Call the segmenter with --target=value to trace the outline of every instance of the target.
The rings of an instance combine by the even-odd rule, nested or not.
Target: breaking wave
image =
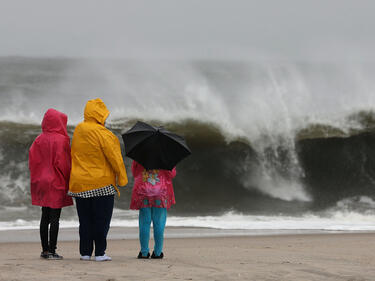
[[[47,108],[53,107],[68,114],[70,136],[77,123],[81,121],[83,108],[87,99],[101,97],[112,112],[107,126],[118,135],[139,120],[163,126],[185,137],[194,153],[177,166],[178,175],[174,181],[177,204],[170,210],[177,226],[180,218],[190,217],[195,223],[185,219],[185,225],[197,226],[199,221],[206,224],[208,219],[224,217],[227,224],[238,216],[238,225],[255,228],[256,217],[273,218],[273,223],[280,215],[285,219],[284,228],[289,217],[297,225],[300,218],[327,218],[327,209],[337,217],[343,214],[343,206],[358,206],[352,213],[345,211],[346,220],[358,215],[363,222],[372,214],[372,206],[366,204],[375,198],[375,100],[374,91],[375,65],[345,65],[289,63],[185,62],[165,62],[151,63],[128,61],[94,61],[63,59],[0,58],[0,206],[0,221],[37,220],[38,210],[30,206],[28,163],[28,147],[40,132],[40,121]],[[128,210],[131,188],[126,188],[115,204],[121,210]],[[74,210],[67,208],[66,219],[74,217]],[[126,166],[129,172],[130,161],[125,157]],[[18,211],[18,207],[27,208],[27,212]]]

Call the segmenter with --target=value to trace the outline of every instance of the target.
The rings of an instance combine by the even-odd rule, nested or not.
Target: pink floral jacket
[[[175,202],[174,190],[173,189],[172,180],[176,175],[176,170],[174,167],[172,171],[166,170],[147,170],[141,165],[135,161],[133,161],[131,169],[135,180],[132,192],[132,196],[131,200],[130,209],[140,210],[140,208],[151,207],[165,208],[169,209]]]

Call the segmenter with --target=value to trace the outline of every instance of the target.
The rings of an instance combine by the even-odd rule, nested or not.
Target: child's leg
[[[50,219],[49,244],[49,252],[51,253],[55,253],[57,241],[58,234],[59,228],[59,221],[61,212],[61,208],[57,209],[50,208]]]
[[[149,250],[150,229],[151,221],[151,208],[141,208],[139,211],[139,236],[141,248],[141,252],[144,257],[148,256]]]
[[[152,207],[152,217],[154,233],[154,239],[155,243],[154,248],[154,252],[156,256],[160,256],[163,250],[164,232],[165,227],[166,223],[167,213],[167,209],[165,208],[160,208]]]
[[[95,252],[95,256],[104,256],[107,245],[107,239],[106,241],[107,236],[110,226],[111,219],[113,211],[114,201],[114,195],[109,195],[111,196],[107,196],[95,197],[93,199],[93,211],[95,220],[94,221],[94,230]]]
[[[40,236],[43,252],[48,252],[49,248],[48,237],[49,216],[50,208],[46,207],[43,207],[41,208],[42,212],[40,224]]]
[[[94,229],[93,231],[92,206],[92,198],[80,198],[76,197],[76,205],[80,226],[79,224],[80,246],[80,252],[81,256],[91,256],[93,251],[93,235]]]

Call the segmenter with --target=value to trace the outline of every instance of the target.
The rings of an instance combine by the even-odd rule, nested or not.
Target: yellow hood
[[[85,107],[84,112],[84,120],[87,121],[93,121],[100,124],[104,125],[105,121],[109,115],[109,111],[103,101],[99,98],[95,99],[93,99],[88,101]]]

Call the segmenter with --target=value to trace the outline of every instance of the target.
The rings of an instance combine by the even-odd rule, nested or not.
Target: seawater
[[[0,229],[11,227],[37,227],[40,214],[39,208],[30,204],[28,164],[28,149],[40,130],[40,123],[45,111],[51,106],[69,115],[69,132],[71,136],[76,124],[82,120],[84,105],[88,99],[101,97],[112,112],[106,126],[120,137],[121,132],[131,127],[138,119],[165,127],[185,137],[194,154],[176,166],[178,174],[174,181],[177,204],[169,211],[168,226],[210,227],[225,229],[310,229],[373,230],[371,223],[374,219],[375,151],[375,64],[271,62],[219,62],[215,61],[149,62],[102,60],[14,58],[0,58]],[[130,170],[131,161],[125,157],[124,161],[129,174],[130,183],[116,200],[116,209],[112,225],[135,226],[137,213],[128,210],[132,181]],[[78,225],[74,207],[63,209],[62,226]]]

